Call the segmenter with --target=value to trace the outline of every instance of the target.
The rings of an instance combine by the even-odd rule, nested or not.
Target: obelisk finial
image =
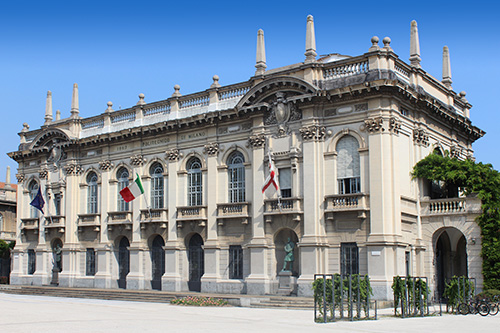
[[[71,111],[71,117],[74,118],[78,117],[79,111],[79,103],[78,88],[78,84],[76,83],[74,83],[73,88],[72,100]]]
[[[443,46],[443,62],[442,67],[443,65],[442,72],[442,82],[447,88],[452,89],[451,69],[450,60],[449,49],[447,46]]]
[[[420,52],[419,39],[418,32],[417,23],[414,19],[411,23],[410,49],[410,56],[409,60],[410,60],[412,66],[415,67],[420,68],[420,60],[421,62]]]
[[[310,15],[307,17],[306,38],[306,50],[305,54],[306,58],[304,62],[305,63],[311,63],[316,61],[316,55],[317,57],[316,48],[315,35],[314,26],[314,22],[313,17],[314,16]]]
[[[257,41],[256,58],[256,63],[255,67],[256,67],[255,75],[262,75],[264,74],[267,67],[266,62],[265,46],[264,37],[264,32],[261,28],[258,31]]]
[[[52,95],[51,91],[48,91],[47,94],[46,101],[45,120],[45,125],[49,124],[53,120],[52,107]]]

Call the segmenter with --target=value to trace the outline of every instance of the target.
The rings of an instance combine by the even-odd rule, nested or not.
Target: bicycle
[[[462,314],[463,315],[471,314],[475,314],[479,313],[482,316],[487,316],[490,312],[490,308],[488,305],[488,303],[483,300],[470,300],[466,303],[460,303],[458,307],[458,313]]]

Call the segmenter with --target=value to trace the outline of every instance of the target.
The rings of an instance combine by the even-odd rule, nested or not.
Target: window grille
[[[122,197],[119,192],[124,188],[128,186],[129,184],[129,173],[127,169],[125,168],[121,168],[118,172],[117,174],[118,182],[117,205],[118,211],[128,211],[129,209],[129,205]]]
[[[358,248],[356,243],[341,243],[341,275],[359,274],[359,253]]]
[[[87,197],[87,212],[90,214],[97,214],[98,210],[98,183],[97,185],[98,178],[96,173],[95,172],[91,172],[87,177],[88,190]]]
[[[151,178],[151,202],[152,208],[157,209],[164,208],[164,181],[163,174],[164,170],[162,165],[160,163],[156,163],[152,165],[150,170]]]
[[[241,246],[239,245],[231,245],[229,249],[229,278],[232,279],[243,279],[243,251]]]
[[[94,248],[87,248],[86,251],[86,275],[89,276],[94,276],[96,273],[96,253]]]
[[[228,176],[229,198],[231,203],[241,202],[245,202],[245,175],[244,158],[241,152],[235,152],[229,156],[228,161]]]
[[[202,195],[203,193],[202,180],[201,163],[199,159],[194,157],[189,160],[187,164],[188,178],[188,206],[197,206],[202,205]]]
[[[35,273],[36,267],[36,255],[34,250],[32,249],[28,249],[28,273],[29,275],[33,275]]]

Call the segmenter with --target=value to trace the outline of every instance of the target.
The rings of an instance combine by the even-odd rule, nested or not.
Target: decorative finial
[[[265,46],[264,37],[264,31],[261,29],[258,30],[257,42],[256,59],[256,63],[255,67],[256,67],[255,75],[262,75],[264,74],[267,67],[266,62]]]
[[[306,34],[306,50],[305,54],[306,58],[304,62],[305,63],[311,63],[316,61],[316,55],[317,57],[316,48],[315,38],[314,23],[313,17],[312,15],[308,15],[307,19]]]
[[[21,132],[25,132],[29,131],[29,127],[30,128],[28,123],[24,122],[26,123],[23,123],[23,130],[22,128]]]
[[[114,111],[112,108],[113,104],[111,101],[108,101],[107,104],[108,107],[105,112],[108,113],[110,113]]]
[[[466,102],[467,104],[468,102],[466,98],[465,99],[466,93],[465,91],[461,91],[459,94],[460,97],[462,101]]]
[[[449,50],[447,46],[444,46],[443,49],[442,79],[442,83],[449,89],[452,89],[451,69],[450,60]]]
[[[380,47],[378,45],[379,41],[379,37],[377,36],[373,36],[371,39],[372,46],[369,49],[369,51],[376,51],[380,49]]]
[[[5,189],[10,189],[12,188],[11,183],[11,171],[10,166],[7,166],[6,173]]]
[[[61,118],[61,114],[60,110],[56,110],[56,121],[60,120]]]
[[[174,84],[174,88],[175,92],[174,92],[171,97],[178,97],[182,96],[179,91],[180,91],[180,87],[177,83],[175,86]]]
[[[137,96],[139,97],[139,101],[135,104],[138,105],[145,105],[146,103],[144,99],[145,99],[145,95],[142,93],[141,93]]]
[[[385,37],[383,40],[384,48],[386,51],[393,51],[391,47],[390,48],[391,39],[389,37]]]
[[[79,101],[78,88],[78,84],[76,83],[74,83],[73,88],[72,102],[71,109],[71,118],[77,118],[79,113]]]
[[[419,68],[421,67],[420,64],[421,59],[420,54],[419,38],[418,33],[417,23],[414,19],[411,23],[410,44],[410,57],[409,59],[411,63],[411,66]]]
[[[219,77],[218,75],[214,75],[213,78],[213,82],[211,86],[209,87],[212,88],[217,88],[221,86],[218,81],[219,81]]]
[[[51,91],[48,91],[47,94],[46,101],[45,120],[45,125],[49,124],[53,119],[52,106],[52,95]]]

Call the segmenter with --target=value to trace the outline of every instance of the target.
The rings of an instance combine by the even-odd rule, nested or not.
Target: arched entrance
[[[165,271],[165,254],[163,248],[165,244],[163,238],[158,234],[153,240],[150,251],[151,251],[152,273],[152,279],[151,283],[152,285],[152,289],[157,290],[161,290],[161,279]]]
[[[435,258],[436,280],[436,287],[437,295],[440,299],[443,296],[445,285],[453,276],[467,276],[468,274],[466,245],[466,239],[462,232],[455,228],[450,227],[438,230],[434,235],[435,243],[435,250],[434,254]]]
[[[126,289],[126,278],[130,270],[130,252],[129,248],[130,244],[127,237],[122,237],[119,243],[118,258],[119,272],[118,287],[121,288]]]
[[[204,258],[203,241],[202,237],[198,234],[194,234],[189,241],[188,249],[189,271],[189,276],[188,287],[190,291],[201,291],[201,278],[204,273]]]
[[[285,228],[278,231],[275,236],[275,247],[276,269],[276,275],[283,271],[290,271],[292,274],[292,276],[299,276],[300,274],[299,256],[297,244],[298,240],[297,234],[291,229]]]

